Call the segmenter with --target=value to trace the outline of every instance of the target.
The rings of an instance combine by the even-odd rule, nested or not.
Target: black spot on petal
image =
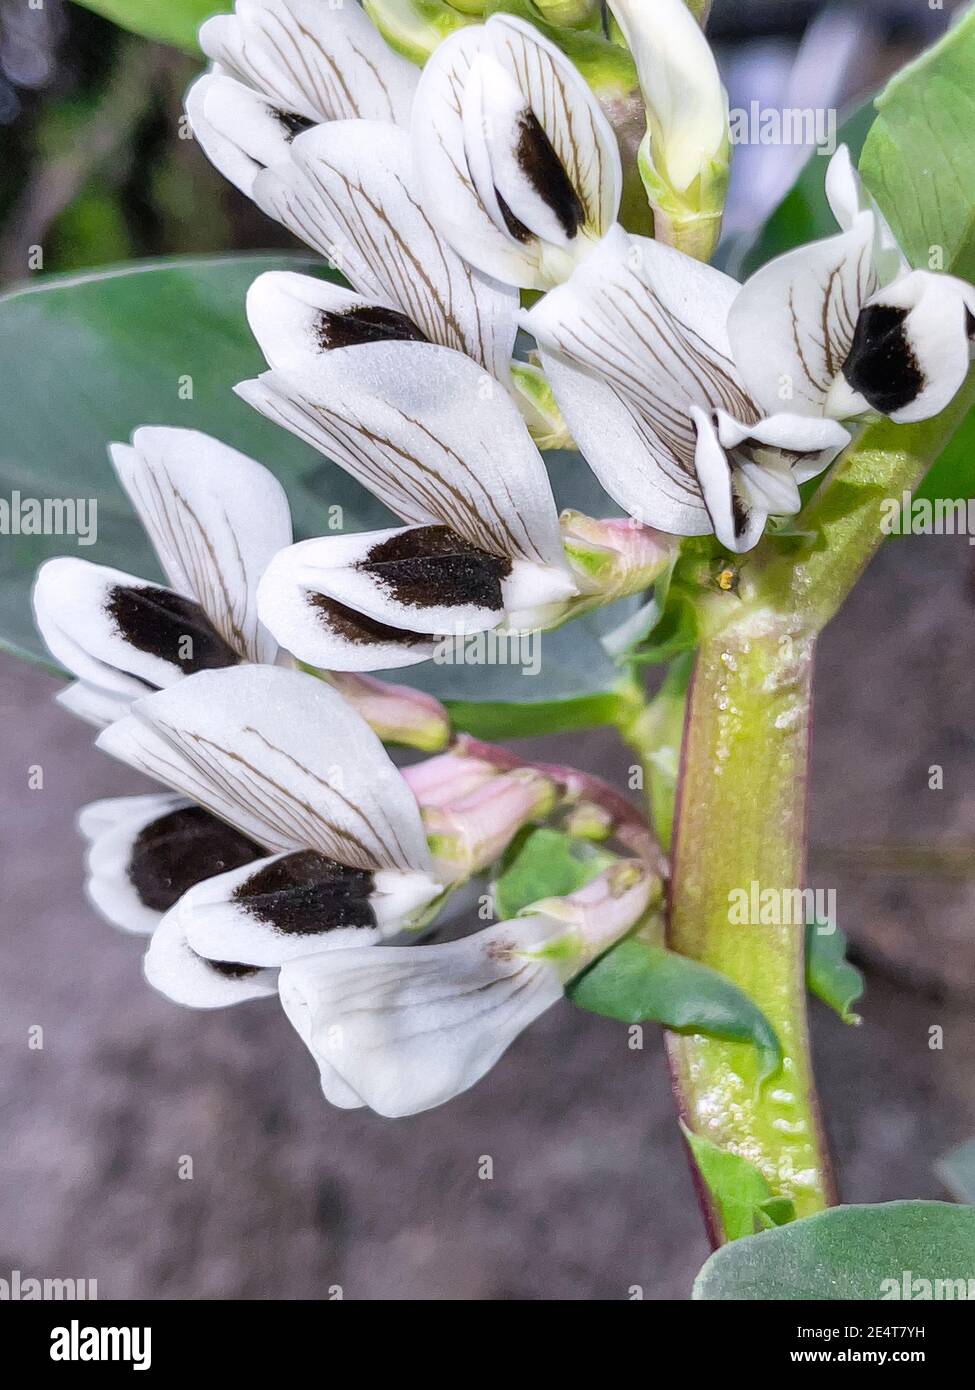
[[[445,526],[432,525],[403,531],[374,546],[356,568],[378,580],[392,598],[404,605],[421,609],[440,606],[479,606],[499,613],[503,608],[501,582],[510,572],[511,560],[481,550]]]
[[[220,668],[238,664],[241,656],[215,631],[200,604],[171,590],[146,585],[141,587],[116,586],[108,594],[106,608],[122,637],[135,648],[169,662],[186,675],[202,670]]]
[[[324,625],[343,639],[355,645],[393,643],[405,646],[414,646],[431,640],[428,635],[394,627],[371,618],[327,596],[308,591],[306,595],[307,602],[318,612]]]
[[[520,117],[518,139],[515,152],[516,161],[535,191],[549,207],[556,217],[567,238],[573,238],[585,220],[585,209],[567,173],[548,136],[532,110],[526,109]]]
[[[510,235],[517,241],[523,244],[532,240],[534,235],[515,215],[497,188],[495,187],[494,191],[503,220]]]
[[[284,129],[289,144],[300,134],[314,127],[315,122],[297,113],[283,110],[279,108],[269,106],[268,110]]]
[[[210,968],[220,975],[232,979],[244,979],[255,975],[259,972],[259,967],[237,962],[214,961],[201,957]]]
[[[376,917],[368,899],[373,887],[373,875],[367,871],[347,867],[312,850],[287,855],[255,872],[234,890],[234,899],[254,917],[285,935],[313,935],[344,927],[376,927]]]
[[[843,373],[851,388],[861,394],[875,410],[888,415],[910,405],[922,392],[926,384],[925,377],[908,338],[905,327],[908,311],[903,308],[880,304],[864,307],[858,319],[850,354],[843,368]]]
[[[381,306],[356,306],[344,312],[322,311],[318,318],[317,335],[320,347],[324,350],[361,345],[374,342],[398,340],[428,342],[426,335],[403,313]]]
[[[189,806],[177,809],[151,822],[140,831],[134,840],[127,868],[128,876],[141,902],[152,910],[165,913],[188,889],[206,878],[240,867],[266,854],[262,848],[200,807]]]

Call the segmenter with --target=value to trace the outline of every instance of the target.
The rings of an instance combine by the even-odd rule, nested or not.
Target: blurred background
[[[181,1011],[151,992],[139,976],[140,943],[116,934],[85,905],[74,812],[92,798],[142,790],[136,778],[93,752],[90,732],[50,703],[56,681],[0,654],[0,1276],[96,1278],[101,1298],[329,1298],[434,1299],[565,1299],[684,1298],[707,1252],[675,1123],[658,1033],[648,1026],[644,1051],[630,1051],[621,1027],[560,1005],[524,1036],[486,1080],[451,1106],[403,1122],[325,1109],[310,1059],[270,1001],[206,1015]],[[944,1152],[975,1133],[975,722],[971,707],[975,612],[972,553],[963,536],[890,542],[820,646],[813,773],[811,882],[838,889],[839,920],[868,979],[859,1031],[814,1008],[817,1069],[845,1201],[966,1194],[961,1178],[937,1167]],[[181,94],[197,69],[192,58],[126,35],[66,0],[0,0],[0,284],[22,277],[24,245],[43,244],[47,272],[157,255],[288,245],[288,239],[211,170],[192,141],[178,139]],[[820,4],[806,0],[716,0],[711,28],[734,106],[851,108],[948,25],[953,7],[912,0]],[[807,155],[801,149],[739,147],[727,223],[729,260],[783,195]],[[574,761],[621,780],[629,761],[606,734],[574,740]],[[43,763],[44,791],[28,791],[25,765]],[[28,1028],[44,1027],[44,1050],[27,1050]],[[931,766],[944,768],[944,789],[929,790]],[[493,1157],[494,1178],[478,1179],[481,1156]],[[183,1156],[193,1157],[193,1180],[177,1177]],[[934,1027],[943,1029],[943,1047],[928,1046]]]

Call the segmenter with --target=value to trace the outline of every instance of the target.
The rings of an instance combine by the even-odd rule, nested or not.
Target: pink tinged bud
[[[367,675],[341,672],[328,672],[326,678],[373,729],[383,741],[434,753],[448,744],[451,735],[450,720],[444,707],[432,696],[404,685],[391,684]]]
[[[426,759],[402,770],[402,774],[422,809],[439,808],[465,797],[496,776],[499,770],[490,762],[453,750],[437,757]]]
[[[533,917],[541,916],[563,925],[564,929],[546,948],[546,954],[557,966],[563,982],[567,983],[637,925],[649,909],[659,904],[662,894],[662,879],[642,861],[622,860],[604,871],[584,887],[565,897],[546,899],[526,907],[521,915]]]
[[[570,566],[583,594],[582,605],[591,606],[594,598],[602,604],[646,589],[667,570],[677,553],[678,539],[626,518],[595,519],[574,511],[564,511],[560,519],[563,542]]]
[[[549,813],[556,802],[555,788],[547,777],[529,767],[497,775],[455,801],[424,809],[423,817],[436,874],[445,882],[459,882],[486,868],[497,860],[515,835],[524,825]]]

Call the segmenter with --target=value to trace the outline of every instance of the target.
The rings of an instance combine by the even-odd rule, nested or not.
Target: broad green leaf
[[[972,176],[972,152],[975,147],[975,9],[969,9],[938,44],[896,74],[876,103],[878,115],[865,142],[860,162],[860,174],[880,205],[909,260],[918,268],[949,270],[968,279],[975,279],[975,181]],[[941,258],[932,264],[932,252]]]
[[[851,1007],[864,993],[864,980],[859,970],[846,960],[847,941],[844,933],[836,927],[826,932],[820,931],[818,922],[810,922],[806,929],[806,979],[809,990],[837,1013],[844,1022],[856,1026],[862,1021],[859,1015],[851,1011]]]
[[[144,423],[194,427],[209,432],[269,465],[288,490],[299,537],[388,526],[396,519],[345,472],[237,399],[232,387],[265,367],[243,315],[246,289],[259,272],[282,267],[323,274],[322,263],[301,256],[249,255],[135,263],[118,269],[42,278],[0,297],[0,379],[4,384],[4,428],[0,444],[0,497],[97,499],[97,544],[81,547],[71,535],[10,535],[0,548],[0,647],[48,664],[30,615],[29,592],[36,565],[53,554],[71,553],[149,578],[160,578],[158,567],[109,465],[105,447]],[[531,637],[515,665],[425,664],[395,676],[450,700],[457,725],[481,736],[500,737],[611,723],[632,714],[633,696],[622,670],[600,639],[638,604],[634,599],[581,619],[554,633]],[[552,457],[553,484],[559,504],[598,514],[614,511],[589,470],[574,453]]]
[[[531,903],[549,897],[562,897],[584,886],[616,858],[585,841],[546,826],[528,831],[518,838],[506,857],[502,870],[494,885],[495,913],[499,920],[510,920]]]
[[[682,1123],[681,1128],[703,1181],[710,1195],[721,1222],[725,1240],[734,1241],[794,1219],[794,1208],[788,1199],[776,1198],[766,1180],[757,1168],[739,1155],[721,1148],[708,1139],[693,1132]]]
[[[950,1150],[936,1164],[937,1174],[949,1192],[960,1202],[975,1204],[975,1139],[971,1139]]]
[[[703,1034],[731,1041],[752,1043],[761,1054],[763,1077],[773,1074],[782,1059],[778,1039],[762,1013],[740,989],[718,972],[657,945],[631,936],[618,944],[568,988],[569,997],[581,1008],[631,1024],[654,1020],[677,1032]]]
[[[229,0],[76,0],[76,2],[97,13],[122,28],[145,37],[169,44],[191,53],[199,53],[196,36],[199,26],[211,15],[230,11],[233,7]]]
[[[697,1300],[787,1301],[808,1300],[859,1301],[907,1298],[925,1300],[975,1296],[975,1208],[925,1201],[904,1201],[881,1205],[838,1207],[738,1241],[719,1249],[704,1265],[695,1282],[693,1296]]]

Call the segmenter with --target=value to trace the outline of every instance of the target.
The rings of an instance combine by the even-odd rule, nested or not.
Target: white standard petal
[[[564,994],[557,968],[536,954],[564,928],[540,916],[502,924],[458,941],[426,947],[378,947],[332,952],[304,958],[283,967],[279,982],[282,1006],[327,1077],[338,1075],[351,1093],[380,1114],[393,1117],[416,1113],[441,1104],[469,1088],[490,1070],[517,1036]]]
[[[196,670],[233,665],[239,655],[225,642],[196,602],[170,589],[117,570],[72,557],[61,557],[45,562],[38,571],[33,592],[34,619],[50,651],[71,672],[98,689],[132,698],[169,685]]]
[[[329,4],[322,0],[237,0],[234,14],[214,16],[199,29],[199,44],[207,55],[283,107],[318,122],[355,117],[407,123],[418,76],[414,66],[391,49],[357,3]]]
[[[188,888],[214,873],[251,862],[261,853],[259,846],[197,806],[171,794],[151,794],[95,803],[81,810],[78,823],[81,833],[89,840],[87,889],[90,899],[103,916],[123,930],[148,934]]]
[[[256,585],[272,555],[292,542],[290,510],[284,489],[268,470],[243,454],[196,430],[144,426],[134,432],[131,445],[115,444],[109,448],[113,465],[151,540],[167,578],[176,591],[194,596],[225,641],[247,660],[274,662],[276,646],[257,621]]]
[[[613,229],[565,284],[550,292],[522,319],[540,345],[543,367],[570,431],[596,475],[618,503],[643,523],[688,536],[709,531],[694,462],[696,435],[690,409],[724,409],[737,418],[758,419],[758,413],[727,354],[721,315],[734,291],[734,283],[715,272],[687,271],[678,252],[659,253],[653,245],[632,239],[619,227]]]
[[[518,298],[515,290],[478,272],[445,241],[417,193],[408,134],[394,126],[364,121],[343,121],[321,126],[297,137],[291,147],[292,166],[269,169],[255,183],[254,196],[263,209],[328,258],[359,292],[378,305],[398,311],[412,321],[421,337],[468,354],[499,379],[505,380],[514,343]]]
[[[213,960],[240,960],[263,966],[275,966],[319,951],[372,944],[396,933],[444,890],[430,875],[387,870],[378,873],[348,868],[309,850],[264,859],[200,883],[181,898],[179,910],[187,941],[200,955]]]
[[[749,279],[730,309],[728,331],[735,363],[751,393],[766,411],[813,415],[848,411],[849,401],[838,402],[833,392],[852,345],[861,309],[878,286],[872,258],[873,222],[870,213],[861,213],[848,232],[800,248],[773,260]]]
[[[968,375],[975,324],[975,287],[950,276],[915,270],[877,293],[861,311],[850,353],[842,371],[847,386],[866,400],[871,407],[901,424],[929,419],[944,409],[955,396]]]
[[[374,733],[333,688],[307,674],[278,667],[245,665],[227,671],[205,672],[135,704],[132,714],[101,732],[97,746],[198,802],[269,851],[312,849],[351,867],[429,871],[429,854],[415,799]]]
[[[558,517],[545,466],[511,397],[469,357],[426,342],[391,340],[328,348],[333,298],[312,279],[272,273],[258,278],[248,296],[248,320],[273,369],[271,378],[237,387],[246,400],[310,440],[408,523],[443,523],[473,545],[500,555],[554,566],[563,562]],[[276,407],[275,396],[291,397],[292,411]]]
[[[199,956],[187,943],[178,911],[174,908],[164,916],[154,931],[143,964],[144,975],[149,984],[172,1001],[187,1007],[205,1009],[225,1007],[253,999],[271,996],[277,991],[277,972],[236,962],[210,962]]]
[[[522,287],[545,288],[567,276],[574,260],[613,223],[618,210],[622,177],[616,138],[586,82],[568,58],[529,24],[507,15],[492,15],[485,26],[460,31],[438,47],[427,64],[417,92],[412,127],[415,165],[425,205],[453,246],[486,273]]]

